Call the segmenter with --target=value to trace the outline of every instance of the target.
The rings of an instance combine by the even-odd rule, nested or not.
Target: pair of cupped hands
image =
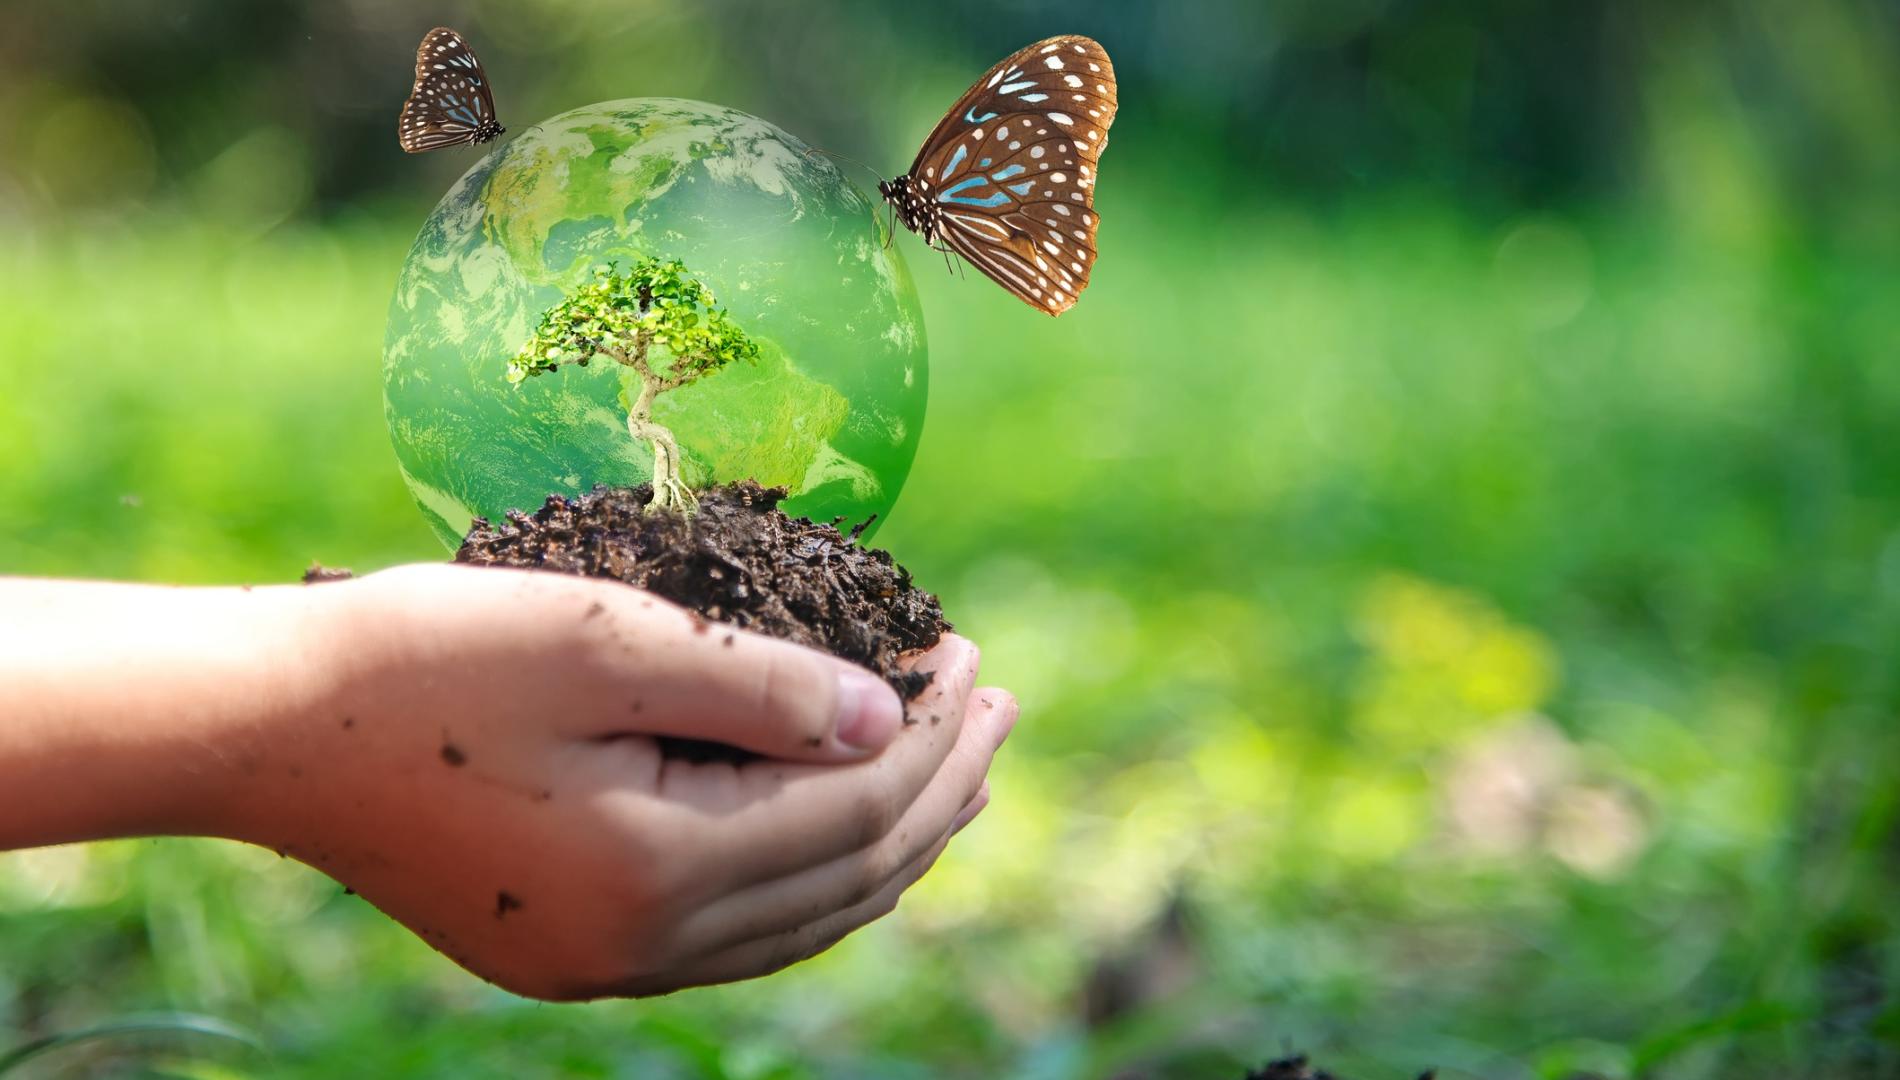
[[[1018,716],[1008,692],[976,688],[978,649],[951,635],[914,662],[934,678],[908,706],[871,672],[809,649],[711,623],[634,588],[555,574],[416,565],[302,591],[332,629],[307,660],[328,682],[320,718],[260,732],[243,751],[243,771],[276,796],[250,800],[232,833],[322,868],[472,972],[517,993],[550,1000],[644,995],[762,975],[817,953],[887,912],[988,802],[987,768]],[[718,741],[758,755],[741,763],[665,753],[665,736]]]

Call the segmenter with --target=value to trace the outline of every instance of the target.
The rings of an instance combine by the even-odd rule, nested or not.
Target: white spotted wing
[[[453,146],[488,142],[502,135],[485,72],[469,45],[455,30],[439,26],[424,36],[416,54],[414,85],[399,117],[399,142],[404,152],[417,153]]]
[[[1054,316],[1067,310],[1087,285],[1095,258],[1097,219],[1092,205],[1097,168],[1117,106],[1115,75],[1105,50],[1088,36],[1064,35],[1037,42],[998,63],[969,89],[931,133],[908,174],[930,234],[1021,299]]]

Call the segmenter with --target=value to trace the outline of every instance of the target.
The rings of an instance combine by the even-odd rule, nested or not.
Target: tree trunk
[[[696,500],[682,482],[680,454],[676,440],[669,429],[651,420],[652,407],[660,389],[660,380],[643,374],[641,390],[628,416],[628,429],[633,439],[648,441],[655,451],[652,475],[653,497],[649,509],[666,508],[689,512],[696,506]]]

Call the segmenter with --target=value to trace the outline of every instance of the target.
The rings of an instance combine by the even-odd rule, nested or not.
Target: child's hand
[[[340,673],[317,718],[260,729],[242,752],[250,776],[230,815],[232,836],[277,848],[336,877],[471,971],[523,995],[554,999],[650,994],[764,974],[814,954],[888,911],[988,799],[984,775],[1018,710],[1004,691],[973,691],[978,650],[950,636],[919,663],[937,674],[903,726],[896,694],[868,672],[810,650],[698,620],[669,604],[625,586],[552,574],[420,565],[309,590],[321,627],[310,669]],[[660,754],[659,735],[713,739],[765,755],[745,764],[690,762]]]

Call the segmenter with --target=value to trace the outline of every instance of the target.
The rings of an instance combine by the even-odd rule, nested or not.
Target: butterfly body
[[[487,143],[506,131],[498,121],[486,75],[470,46],[455,30],[439,26],[424,36],[416,54],[415,83],[399,117],[399,142],[404,152],[419,153],[446,147]]]
[[[917,234],[930,246],[937,247],[937,235],[940,230],[940,210],[929,201],[927,188],[915,182],[907,175],[879,183],[880,194],[894,207],[899,221],[908,229]]]
[[[1085,36],[1065,35],[1034,43],[998,63],[968,90],[935,127],[906,175],[881,182],[878,189],[903,224],[935,248],[960,255],[1008,291],[1047,314],[1058,315],[1072,306],[1088,281],[1095,257],[1096,218],[1092,202],[1096,168],[1117,106],[1113,69],[1102,46]]]

